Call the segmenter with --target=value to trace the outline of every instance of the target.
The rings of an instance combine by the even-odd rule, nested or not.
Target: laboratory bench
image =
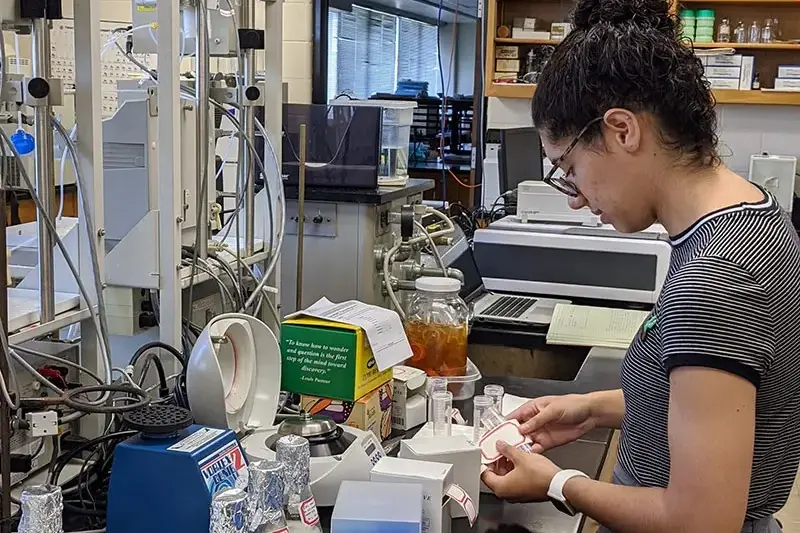
[[[557,511],[549,502],[522,504],[514,504],[502,501],[490,494],[481,494],[478,520],[472,529],[464,518],[453,520],[452,533],[574,533],[594,531],[597,525],[581,516],[570,517]],[[506,393],[521,397],[532,398],[549,395],[560,395],[618,388],[622,352],[618,350],[594,349],[584,359],[574,380],[538,379],[512,376],[484,378],[483,384],[493,383],[503,385]],[[597,479],[608,479],[616,457],[616,433],[609,430],[595,430],[577,441],[544,453],[561,468],[578,469]],[[397,436],[385,445],[391,454],[399,446],[399,439],[412,437],[416,430],[412,430],[405,434]],[[472,417],[472,401],[454,402],[465,417]],[[331,509],[323,509],[321,515],[324,532],[328,533]],[[482,390],[482,384],[478,384],[477,391]]]

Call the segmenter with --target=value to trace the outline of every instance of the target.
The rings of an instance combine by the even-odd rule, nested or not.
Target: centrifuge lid
[[[207,426],[237,430],[270,426],[274,423],[280,391],[281,365],[280,347],[274,334],[263,322],[251,316],[237,313],[229,313],[214,317],[203,330],[193,349],[187,365],[186,387],[189,403],[195,422]]]
[[[282,436],[291,434],[301,436],[307,438],[321,437],[330,435],[336,431],[337,425],[330,417],[311,415],[303,411],[299,416],[288,418],[281,423],[278,429],[278,433]]]

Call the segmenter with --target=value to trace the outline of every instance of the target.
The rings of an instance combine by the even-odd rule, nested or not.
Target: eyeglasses
[[[564,160],[578,144],[584,134],[595,124],[603,120],[603,117],[598,117],[589,122],[569,144],[561,156],[552,161],[553,166],[543,180],[546,183],[560,192],[571,197],[577,197],[580,193],[575,185],[564,177],[555,177],[556,172],[560,169],[561,164]]]

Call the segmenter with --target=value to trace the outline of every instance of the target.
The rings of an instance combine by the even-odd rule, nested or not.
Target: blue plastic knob
[[[28,155],[35,150],[35,141],[33,136],[21,129],[18,129],[15,133],[10,136],[10,139],[20,156]]]

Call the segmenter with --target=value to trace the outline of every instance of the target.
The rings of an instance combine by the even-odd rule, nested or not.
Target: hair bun
[[[668,0],[578,0],[572,15],[572,21],[575,29],[582,30],[588,30],[592,27],[602,23],[614,26],[629,25],[634,25],[644,28],[652,28],[672,36],[677,36],[677,26],[676,21],[670,10],[670,4]]]

